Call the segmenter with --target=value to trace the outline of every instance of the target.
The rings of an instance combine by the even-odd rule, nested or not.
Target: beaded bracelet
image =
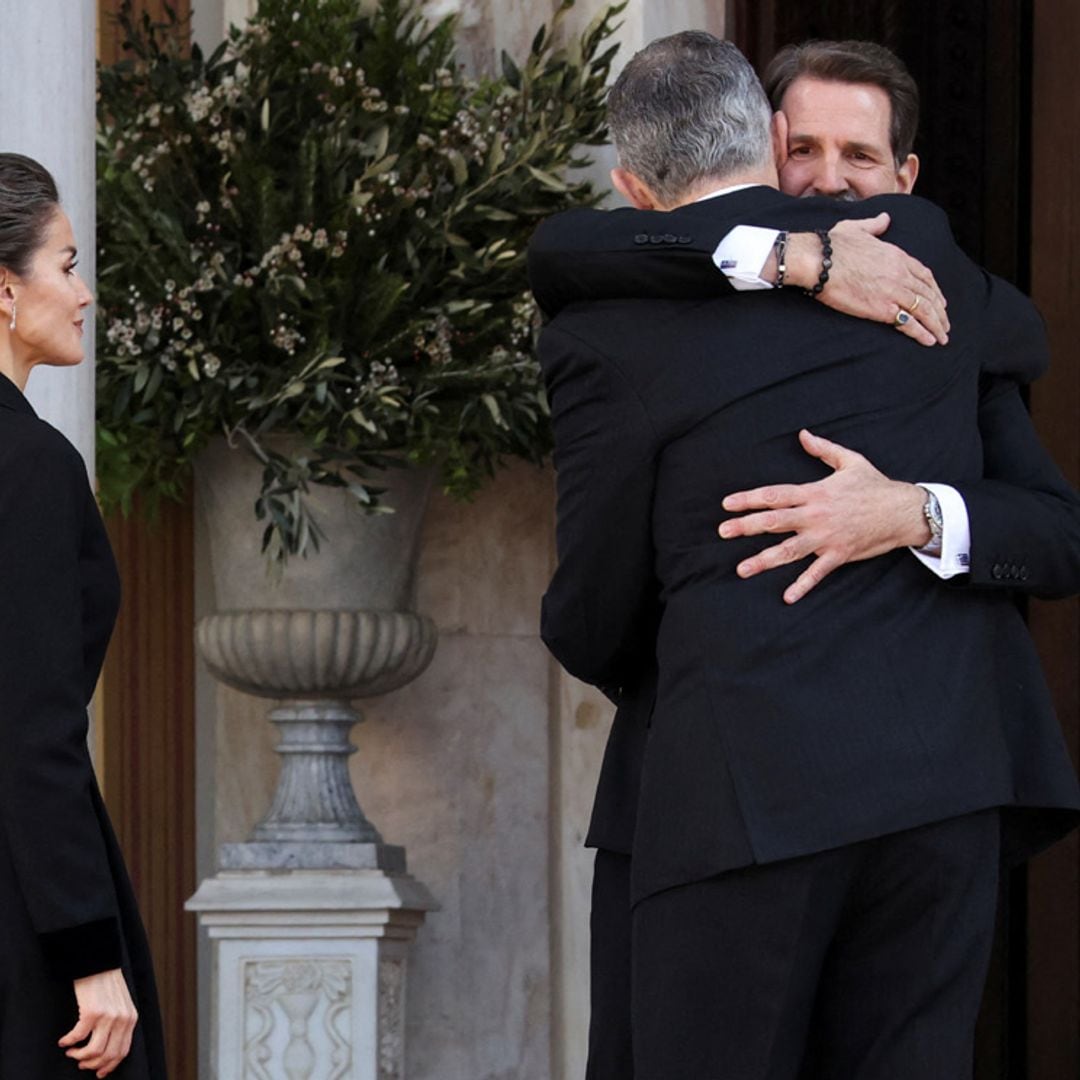
[[[817,283],[811,288],[803,290],[807,296],[814,297],[820,295],[829,279],[829,271],[832,265],[832,248],[828,230],[813,230],[822,242],[822,266]]]

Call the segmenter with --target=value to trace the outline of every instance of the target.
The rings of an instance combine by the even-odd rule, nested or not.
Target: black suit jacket
[[[95,778],[87,746],[87,707],[94,691],[119,604],[119,577],[80,454],[60,433],[39,418],[13,383],[0,375],[0,592],[4,604],[0,628],[0,919],[0,1023],[26,1025],[50,1048],[74,1021],[71,979],[123,966],[141,1017],[135,1047],[124,1067],[124,1076],[164,1078],[163,1047],[150,959],[135,900]],[[50,1014],[42,1002],[67,1003],[67,1013]],[[57,981],[66,985],[66,996],[45,993]],[[63,1066],[62,1051],[55,1050],[57,1069]]]
[[[642,768],[634,818],[615,831],[632,835],[635,896],[744,864],[799,855],[991,806],[1028,806],[1056,810],[1051,833],[1074,823],[1080,796],[1030,640],[1005,588],[958,589],[932,578],[906,551],[842,568],[795,607],[784,606],[775,573],[741,582],[734,565],[762,544],[759,538],[722,542],[715,536],[723,495],[742,487],[817,479],[827,470],[802,452],[795,435],[803,425],[865,453],[886,473],[905,480],[934,478],[961,488],[982,483],[984,460],[976,419],[982,399],[1008,398],[1000,380],[1032,378],[1046,363],[1040,321],[1020,294],[976,269],[954,246],[942,213],[920,199],[887,199],[895,223],[890,238],[930,265],[950,300],[952,344],[925,350],[888,328],[847,318],[793,294],[676,302],[615,300],[567,308],[545,329],[539,346],[553,412],[559,480],[559,566],[544,601],[543,636],[567,670],[589,681],[634,694],[637,675],[655,655],[659,679],[648,732],[625,732],[621,754],[633,743]],[[691,208],[718,239],[737,221],[809,229],[878,212],[880,199],[850,207],[786,197],[757,187]],[[1026,559],[1027,579],[1048,594],[1076,587],[1076,531],[1043,562]],[[1080,522],[1075,496],[1058,476],[1044,496],[1070,505],[1074,527]],[[690,247],[694,236],[684,214],[673,250]],[[616,802],[602,784],[596,807],[600,817]],[[618,793],[624,806],[637,778],[623,775]],[[592,841],[606,845],[595,813]],[[625,232],[623,252],[641,235]]]

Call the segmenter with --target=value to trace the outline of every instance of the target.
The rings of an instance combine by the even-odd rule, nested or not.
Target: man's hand
[[[829,231],[833,252],[829,281],[817,298],[832,309],[861,318],[892,324],[902,308],[913,317],[898,330],[924,345],[947,344],[950,326],[946,311],[946,301],[929,269],[897,246],[878,239],[889,228],[890,218],[886,212],[873,218],[840,222]],[[813,233],[793,233],[789,236],[786,283],[810,288],[817,282],[822,262],[821,242]]]
[[[803,449],[835,470],[832,475],[820,481],[798,485],[777,485],[731,494],[722,501],[725,510],[736,513],[753,511],[745,516],[726,520],[718,529],[722,539],[778,533],[793,533],[789,538],[738,564],[737,571],[743,579],[814,555],[818,557],[784,592],[785,603],[794,604],[838,567],[846,563],[868,559],[900,547],[921,547],[930,541],[930,530],[922,510],[926,494],[917,485],[889,480],[862,455],[803,430],[798,434]]]
[[[122,972],[116,969],[73,981],[80,1019],[73,1029],[59,1040],[59,1045],[66,1049],[67,1056],[78,1062],[79,1070],[94,1070],[97,1078],[103,1078],[113,1072],[129,1053],[138,1016]]]

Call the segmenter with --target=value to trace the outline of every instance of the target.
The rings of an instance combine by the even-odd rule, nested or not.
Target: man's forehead
[[[891,104],[886,90],[873,84],[818,79],[804,76],[795,79],[784,94],[780,107],[788,121],[791,137],[832,135],[866,143],[870,138],[888,143],[890,138]]]

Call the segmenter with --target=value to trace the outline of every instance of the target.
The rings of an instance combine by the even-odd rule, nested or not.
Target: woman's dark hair
[[[33,256],[44,240],[44,233],[59,204],[58,190],[50,173],[39,163],[23,155],[12,153],[0,153],[0,264],[21,277],[27,274]]]

